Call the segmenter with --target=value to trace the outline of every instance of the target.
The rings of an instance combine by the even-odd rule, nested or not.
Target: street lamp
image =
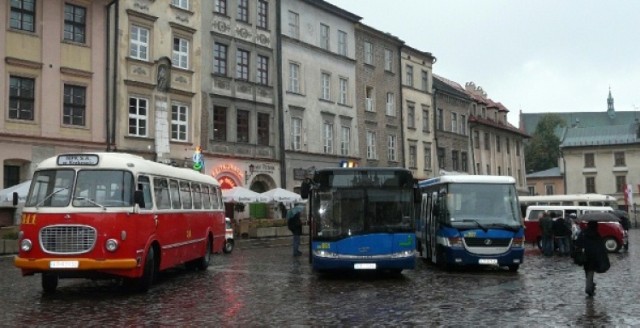
[[[255,167],[253,164],[251,164],[249,165],[249,169],[248,173],[245,169],[245,185],[247,184],[250,178],[254,171]]]

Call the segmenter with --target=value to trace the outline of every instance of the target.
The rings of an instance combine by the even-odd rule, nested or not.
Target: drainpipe
[[[114,0],[107,4],[106,8],[107,12],[106,29],[106,39],[105,41],[106,45],[105,49],[106,59],[105,86],[106,91],[105,102],[105,114],[106,120],[105,124],[106,132],[106,151],[109,152],[111,151],[111,139],[110,120],[109,111],[111,103],[109,95],[109,77],[110,69],[112,69],[112,65],[110,65],[111,58],[109,48],[110,50],[111,28],[111,12],[112,6],[119,0]]]
[[[406,168],[407,145],[408,145],[404,137],[404,126],[403,117],[404,101],[403,94],[402,75],[402,45],[398,45],[398,53],[399,57],[398,64],[399,68],[398,69],[399,75],[398,73],[399,78],[398,81],[400,93],[399,97],[400,101],[400,139],[402,142],[402,146],[401,167]]]
[[[113,75],[112,84],[112,97],[111,108],[112,106],[111,137],[110,144],[114,145],[113,150],[117,152],[116,140],[115,142],[116,137],[117,107],[118,109],[117,100],[117,88],[118,84],[117,80],[118,56],[118,42],[119,14],[119,0],[114,0],[115,6],[114,29],[113,49],[114,53],[112,65],[113,67],[112,71]]]
[[[278,155],[280,162],[280,179],[281,177],[280,185],[286,189],[287,175],[286,164],[284,120],[283,95],[283,87],[282,74],[283,70],[282,55],[282,39],[281,16],[281,0],[276,0],[276,47],[277,79],[277,112],[279,117],[278,121],[279,139],[279,148],[280,150]]]

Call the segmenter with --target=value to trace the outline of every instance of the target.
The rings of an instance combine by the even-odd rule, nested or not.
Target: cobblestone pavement
[[[400,277],[382,277],[371,275],[324,276],[312,273],[306,257],[291,257],[290,239],[263,241],[251,240],[239,241],[235,250],[229,255],[216,255],[214,263],[206,272],[190,272],[180,269],[163,274],[159,282],[146,294],[129,294],[112,281],[62,280],[58,292],[53,295],[42,295],[39,276],[22,278],[12,263],[12,257],[0,257],[0,292],[1,326],[250,326],[425,326],[468,327],[472,326],[531,327],[585,326],[590,327],[625,327],[640,326],[640,275],[640,230],[631,230],[630,235],[630,251],[610,255],[612,266],[609,272],[596,276],[597,296],[588,299],[584,291],[584,272],[565,257],[543,258],[538,250],[528,244],[524,263],[517,274],[493,269],[447,272],[419,260],[416,270],[405,271]]]

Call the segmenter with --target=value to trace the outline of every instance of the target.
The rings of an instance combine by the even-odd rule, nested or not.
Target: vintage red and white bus
[[[222,252],[225,241],[225,218],[219,182],[214,178],[187,168],[178,168],[144,159],[139,156],[121,153],[82,153],[78,154],[63,154],[47,159],[40,163],[35,171],[22,215],[19,234],[19,252],[14,261],[15,266],[21,269],[23,276],[41,274],[43,291],[55,292],[60,278],[121,278],[124,285],[138,291],[148,291],[158,272],[183,264],[194,269],[207,269],[214,253]]]

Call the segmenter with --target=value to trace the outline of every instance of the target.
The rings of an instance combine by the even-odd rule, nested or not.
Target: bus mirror
[[[12,202],[13,206],[17,206],[18,204],[19,196],[17,192],[13,192],[12,195]]]
[[[134,193],[134,203],[138,205],[141,208],[145,208],[145,202],[143,192],[142,190],[136,190]]]
[[[311,186],[309,179],[305,179],[302,183],[301,185],[300,194],[302,199],[308,199]]]

